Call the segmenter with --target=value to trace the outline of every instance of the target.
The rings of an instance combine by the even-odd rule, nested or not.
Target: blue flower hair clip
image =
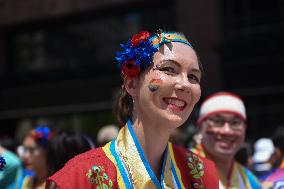
[[[32,131],[32,136],[36,141],[39,144],[45,147],[46,147],[46,146],[48,142],[51,138],[52,137],[52,133],[50,129],[48,127],[44,126],[39,126]]]
[[[144,69],[150,65],[152,61],[152,57],[154,53],[158,51],[158,49],[153,47],[152,42],[150,39],[150,33],[147,31],[143,31],[136,34],[129,40],[127,44],[121,44],[121,46],[123,50],[122,52],[117,52],[116,55],[116,61],[117,59],[119,69],[121,69],[122,74],[128,77],[135,77],[140,74],[140,69]]]
[[[130,78],[138,76],[142,70],[146,69],[151,64],[154,53],[158,51],[160,46],[167,43],[174,42],[180,42],[190,46],[192,49],[192,46],[183,35],[175,32],[163,32],[159,29],[157,34],[151,37],[149,31],[143,31],[136,34],[125,44],[121,44],[122,52],[117,52],[115,58],[122,75]]]
[[[0,171],[3,171],[4,167],[5,167],[6,163],[5,159],[1,156],[0,157]]]

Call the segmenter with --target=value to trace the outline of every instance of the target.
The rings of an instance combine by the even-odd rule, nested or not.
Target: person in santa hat
[[[250,171],[235,160],[235,156],[238,151],[244,142],[247,125],[246,123],[247,117],[244,103],[238,95],[227,92],[217,92],[208,97],[202,104],[201,106],[197,123],[199,126],[202,137],[200,144],[191,150],[199,155],[207,158],[213,160],[216,166],[219,178],[219,189],[230,189],[234,188],[243,189],[249,189],[251,188],[256,189],[261,188],[260,184],[256,177]]]

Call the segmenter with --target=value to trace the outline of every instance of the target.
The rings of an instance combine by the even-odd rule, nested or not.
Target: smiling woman
[[[218,180],[214,164],[210,161],[182,148],[168,142],[170,135],[187,120],[200,97],[201,91],[200,83],[201,77],[201,68],[195,51],[184,35],[176,32],[164,32],[160,30],[156,33],[151,34],[146,31],[136,34],[125,44],[121,44],[122,51],[117,53],[116,59],[123,81],[121,91],[117,99],[115,110],[118,120],[122,126],[117,138],[103,147],[84,153],[69,161],[64,168],[49,178],[47,188],[140,188],[152,189],[157,188],[208,188],[213,189],[218,188]]]

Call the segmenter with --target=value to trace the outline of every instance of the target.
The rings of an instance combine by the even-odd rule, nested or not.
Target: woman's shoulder
[[[83,153],[82,153],[78,155],[77,155],[68,161],[65,166],[70,165],[68,164],[76,163],[76,164],[80,163],[84,163],[84,161],[86,161],[94,159],[102,158],[104,155],[104,153],[101,147],[93,149],[92,149]]]
[[[116,178],[116,168],[112,162],[107,156],[104,152],[102,148],[95,148],[97,149],[90,150],[84,153],[78,155],[73,158],[67,162],[63,168],[55,173],[55,174],[48,178],[47,183],[52,182],[56,183],[59,188],[70,188],[75,187],[79,182],[82,188],[87,188],[92,186],[95,178],[94,177],[98,175],[107,175],[109,179],[112,178]]]
[[[57,179],[56,178],[62,177],[62,175],[69,174],[72,172],[75,172],[83,169],[97,163],[98,162],[106,161],[105,159],[105,155],[103,152],[102,148],[96,148],[80,154],[76,156],[69,160],[68,161],[63,168],[58,171],[53,175],[49,178]]]

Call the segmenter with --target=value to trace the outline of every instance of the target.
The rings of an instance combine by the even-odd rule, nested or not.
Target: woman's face
[[[173,125],[170,127],[178,127],[186,121],[200,97],[201,93],[200,84],[201,74],[196,53],[191,47],[182,43],[174,42],[162,46],[157,53],[154,54],[153,60],[153,64],[142,73],[140,79],[137,81],[138,85],[134,97],[132,94],[134,101],[134,111],[143,119],[153,122],[159,122],[164,125]]]
[[[202,129],[202,143],[209,154],[210,155],[216,158],[223,158],[234,157],[237,152],[240,148],[244,141],[245,137],[246,125],[244,121],[236,115],[229,113],[219,113],[209,116],[207,120],[203,121],[201,125]]]
[[[26,136],[23,142],[24,153],[23,156],[23,162],[26,168],[30,170],[36,171],[46,167],[46,151],[42,146],[38,145],[34,139],[30,136]]]

